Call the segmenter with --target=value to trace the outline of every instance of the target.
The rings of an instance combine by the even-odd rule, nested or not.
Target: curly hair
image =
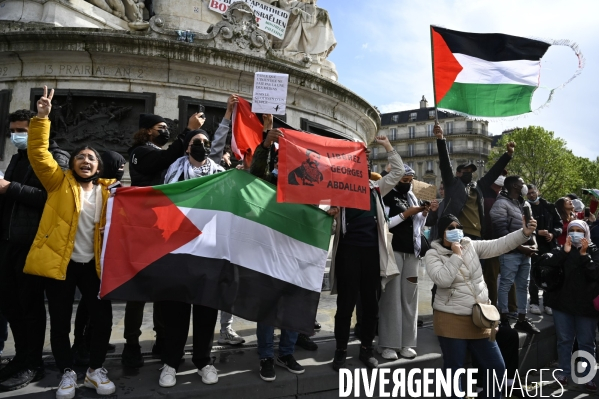
[[[15,111],[8,116],[9,123],[23,121],[25,121],[30,122],[28,121],[36,115],[36,113],[35,112],[27,109],[23,109]]]
[[[140,128],[133,136],[133,144],[134,148],[136,146],[143,145],[150,141],[150,136],[148,133],[149,129],[144,128]]]

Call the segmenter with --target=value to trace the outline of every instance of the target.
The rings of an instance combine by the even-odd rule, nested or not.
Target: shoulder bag
[[[500,316],[498,309],[494,305],[479,303],[478,298],[472,286],[472,282],[467,280],[460,268],[459,270],[472,293],[476,302],[473,306],[472,311],[472,318],[473,322],[477,327],[485,329],[491,329],[491,333],[489,341],[495,341],[496,329],[499,326]]]

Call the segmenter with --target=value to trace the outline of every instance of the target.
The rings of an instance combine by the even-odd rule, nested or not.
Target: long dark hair
[[[94,154],[98,162],[98,168],[97,173],[98,177],[101,175],[104,168],[103,160],[99,153],[96,149],[88,145],[84,145],[77,148],[71,152],[71,156],[69,160],[69,169],[75,174],[74,167],[75,156],[82,152],[84,150],[91,150]]]
[[[141,127],[133,136],[133,147],[143,145],[150,141],[150,136],[148,133],[150,129],[142,128]]]
[[[554,204],[562,220],[562,221],[566,221],[568,222],[572,220],[572,213],[567,211],[565,208],[566,197],[562,197],[557,200]]]

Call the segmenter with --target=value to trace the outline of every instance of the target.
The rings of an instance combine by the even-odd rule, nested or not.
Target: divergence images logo
[[[588,382],[592,381],[596,374],[596,362],[594,356],[585,351],[579,350],[572,354],[571,361],[571,376],[574,383],[579,384],[585,384]],[[577,376],[583,374],[587,367],[589,368],[588,374],[584,377]],[[577,363],[576,362],[576,358],[582,358],[585,359]]]

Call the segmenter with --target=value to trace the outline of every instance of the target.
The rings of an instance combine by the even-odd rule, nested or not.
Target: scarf
[[[567,228],[567,232],[569,233],[571,228],[575,226],[583,229],[585,237],[589,243],[590,244],[591,244],[590,231],[589,227],[587,223],[581,220],[574,220],[569,223]],[[571,244],[579,248],[582,244],[578,246]]]
[[[417,258],[420,254],[421,248],[421,236],[422,228],[426,221],[426,216],[424,216],[422,212],[420,212],[412,216],[413,228],[413,235],[414,253]],[[417,207],[421,205],[411,189],[407,194],[409,206],[412,207]]]
[[[174,183],[179,181],[182,174],[184,180],[194,179],[193,178],[205,176],[224,171],[223,167],[215,163],[211,158],[207,158],[205,164],[199,167],[193,167],[189,161],[189,156],[186,155],[177,159],[169,168],[166,173],[164,184]]]

